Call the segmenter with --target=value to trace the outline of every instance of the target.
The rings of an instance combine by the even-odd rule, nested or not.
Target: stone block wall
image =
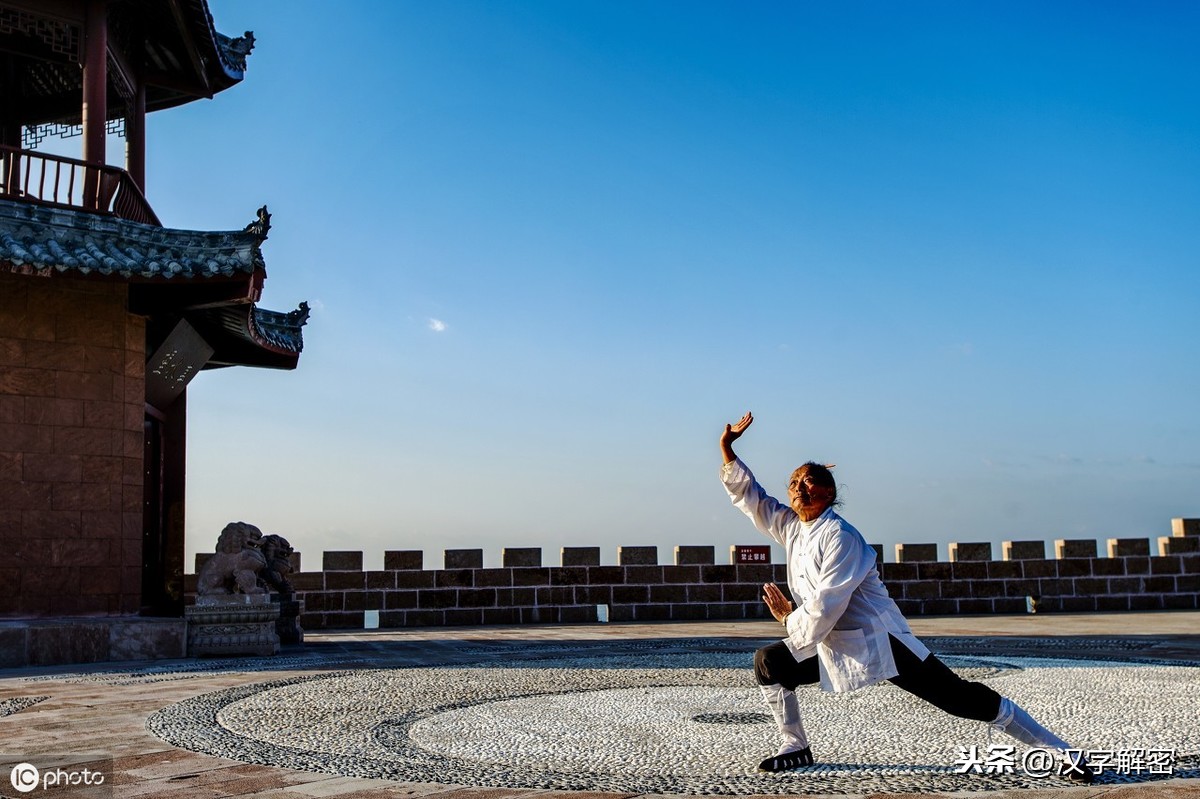
[[[610,622],[761,618],[768,615],[758,596],[763,582],[784,580],[783,565],[715,565],[713,547],[678,547],[675,565],[658,565],[657,547],[623,547],[618,550],[618,566],[600,566],[600,548],[564,548],[559,566],[542,566],[541,548],[503,549],[500,568],[483,568],[483,550],[446,550],[442,569],[424,570],[422,551],[385,552],[383,571],[363,571],[361,552],[355,561],[342,553],[324,553],[322,571],[294,574],[291,579],[304,608],[301,624],[307,629],[362,627],[365,611],[378,611],[380,628],[412,626],[596,622],[600,605],[606,607]]]
[[[0,548],[6,556],[0,566],[0,618],[30,618],[137,613],[141,598],[145,320],[127,313],[125,284],[0,274]]]
[[[676,547],[673,564],[659,564],[657,547],[619,547],[617,566],[600,566],[600,547],[571,547],[562,549],[559,566],[543,566],[540,548],[504,549],[499,568],[483,568],[482,549],[445,550],[442,568],[425,569],[422,551],[387,551],[382,571],[364,571],[362,552],[325,552],[321,571],[295,573],[291,580],[303,605],[302,626],[309,630],[362,628],[366,611],[377,611],[380,627],[595,622],[601,605],[612,622],[770,618],[760,597],[762,584],[771,580],[786,588],[784,564],[737,564],[732,547],[728,565],[715,563],[714,547]],[[951,543],[946,561],[938,560],[937,544],[897,545],[898,562],[879,562],[881,577],[904,614],[912,615],[1026,613],[1032,597],[1039,612],[1121,611],[1198,608],[1200,589],[1200,531],[1159,538],[1153,555],[1149,539],[1109,539],[1107,557],[1099,556],[1095,540],[1061,540],[1054,542],[1055,557],[1047,559],[1045,541],[1004,541],[1001,560],[994,560],[990,543]],[[188,577],[188,591],[194,591],[195,575]],[[197,569],[209,555],[198,555]]]

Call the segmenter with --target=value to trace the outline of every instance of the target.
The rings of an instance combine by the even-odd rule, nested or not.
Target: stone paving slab
[[[730,648],[779,635],[777,625],[765,621],[496,628],[455,628],[310,634],[308,644],[274,659],[247,659],[223,664],[207,661],[119,664],[0,671],[0,752],[60,755],[70,750],[116,754],[113,796],[230,797],[340,797],[438,797],[442,799],[513,799],[536,796],[551,799],[618,799],[642,794],[456,786],[449,775],[443,781],[418,783],[365,779],[241,762],[174,748],[146,730],[146,719],[168,707],[206,694],[283,679],[314,679],[340,670],[425,668],[443,661],[466,665],[483,651],[495,662],[508,662],[517,651],[541,648],[559,657],[581,645],[655,648],[659,641],[676,639],[721,640]],[[911,620],[918,636],[939,638],[935,652],[969,650],[974,654],[1037,655],[1039,647],[1055,657],[1094,657],[1107,648],[1127,659],[1164,663],[1200,662],[1200,614],[1192,612],[1121,614],[1060,614],[1031,617],[961,617]],[[1177,799],[1200,796],[1200,780],[1171,779],[1137,784],[1073,787],[1065,783],[988,793],[966,792],[940,795],[996,799]],[[873,797],[927,796],[927,792],[874,792]],[[6,775],[0,773],[0,794],[9,796]],[[772,796],[768,791],[742,794]]]

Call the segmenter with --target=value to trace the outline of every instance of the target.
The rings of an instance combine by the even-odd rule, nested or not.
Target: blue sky
[[[491,566],[504,546],[541,546],[550,565],[562,546],[599,545],[606,563],[621,545],[658,545],[663,563],[677,544],[715,544],[721,563],[729,545],[759,540],[719,488],[717,438],[724,424],[753,409],[757,422],[737,448],[766,486],[781,493],[789,470],[807,458],[836,463],[848,517],[875,544],[971,541],[1040,539],[1165,536],[1171,517],[1200,515],[1200,421],[1196,412],[1200,279],[1200,122],[1197,6],[1188,3],[348,2],[336,5],[209,0],[219,31],[258,36],[244,83],[214,98],[149,117],[148,198],[169,227],[240,229],[265,202],[273,215],[263,307],[287,311],[304,299],[314,306],[298,371],[240,370],[203,373],[190,386],[188,553],[211,550],[224,523],[239,518],[287,536],[315,569],[322,550],[363,549],[374,568],[388,549],[425,549],[427,566],[440,565],[442,548],[482,547]]]

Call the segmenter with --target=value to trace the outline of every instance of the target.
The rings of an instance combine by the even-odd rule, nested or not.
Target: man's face
[[[807,466],[802,466],[793,473],[788,488],[790,504],[792,508],[803,520],[807,521],[817,518],[833,501],[833,491],[827,486],[817,484]]]

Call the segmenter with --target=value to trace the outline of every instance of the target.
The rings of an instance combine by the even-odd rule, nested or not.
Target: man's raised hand
[[[733,424],[727,424],[720,440],[720,444],[725,463],[731,462],[737,458],[732,449],[732,443],[740,437],[744,432],[753,422],[753,417],[751,412],[747,412],[739,421]]]

